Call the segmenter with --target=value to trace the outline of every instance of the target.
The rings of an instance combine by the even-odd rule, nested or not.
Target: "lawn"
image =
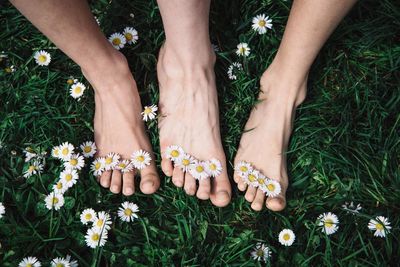
[[[160,190],[151,196],[138,193],[130,197],[115,195],[100,187],[89,171],[89,160],[75,186],[65,193],[65,205],[58,211],[46,209],[44,199],[51,191],[63,168],[60,161],[49,156],[52,147],[68,141],[76,146],[93,138],[92,120],[94,107],[93,91],[87,89],[79,102],[69,95],[68,78],[73,77],[90,87],[80,72],[80,68],[31,25],[20,13],[7,2],[0,3],[0,50],[5,56],[0,63],[0,198],[6,210],[0,221],[0,266],[16,266],[26,256],[36,256],[46,267],[53,258],[71,255],[82,266],[257,266],[265,264],[252,259],[250,253],[258,242],[265,243],[273,252],[266,264],[273,266],[396,266],[400,257],[399,235],[400,193],[400,5],[391,0],[373,1],[359,1],[325,45],[313,66],[310,76],[307,99],[298,110],[288,154],[290,180],[287,208],[281,212],[253,212],[241,193],[233,185],[233,202],[225,208],[216,208],[208,201],[199,201],[173,186],[170,177],[163,176]],[[219,95],[223,144],[229,163],[229,174],[233,173],[232,164],[244,125],[258,93],[259,77],[272,60],[281,39],[292,1],[236,0],[230,1],[213,1],[210,22],[212,43],[218,46],[216,72]],[[156,1],[92,1],[91,6],[106,37],[130,25],[139,31],[138,44],[127,46],[121,50],[127,57],[140,89],[143,106],[158,102],[158,87],[155,69],[158,51],[165,37]],[[89,208],[110,213],[113,222],[105,247],[94,249],[87,247],[84,238],[88,226],[81,225],[79,217],[83,209]],[[27,178],[22,177],[29,164],[24,162],[24,151],[27,147],[48,153],[43,173]],[[328,236],[317,226],[317,217],[324,212],[334,212],[340,219],[338,232]],[[392,228],[385,238],[375,237],[367,227],[369,220],[378,216],[388,217]],[[140,207],[139,218],[132,223],[122,222],[116,214],[123,201],[132,201]],[[264,13],[273,18],[273,29],[263,36],[251,31],[251,20],[255,15]],[[278,243],[278,233],[285,228],[292,229],[296,235],[295,243],[288,248]],[[48,67],[38,66],[33,59],[33,52],[44,49],[52,55],[52,61]],[[152,120],[147,126],[159,163],[157,122]],[[244,69],[234,81],[228,78],[227,69],[232,62],[242,62]],[[234,53],[238,42],[247,42],[251,48],[251,55],[244,60]],[[341,205],[351,201],[363,207],[358,213],[348,213]],[[14,65],[15,71],[9,73],[7,67]]]

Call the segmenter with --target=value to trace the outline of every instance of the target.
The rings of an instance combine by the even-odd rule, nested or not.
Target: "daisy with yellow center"
[[[143,120],[147,122],[148,120],[152,120],[156,118],[156,113],[158,109],[158,107],[154,104],[150,106],[145,106],[143,112],[141,113],[143,117]]]
[[[108,154],[104,158],[104,167],[106,171],[108,171],[114,169],[118,163],[120,159],[120,155],[116,153],[112,152]]]
[[[60,145],[60,158],[65,161],[66,161],[71,157],[74,152],[74,146],[71,144],[67,142],[64,142],[64,143]]]
[[[245,57],[249,56],[250,52],[251,49],[249,47],[247,43],[239,43],[237,46],[236,54],[239,56],[245,56]]]
[[[184,150],[180,147],[176,145],[170,145],[172,146],[168,146],[165,151],[165,156],[166,158],[172,160],[170,161],[175,161],[180,157],[184,155]]]
[[[25,257],[27,258],[23,258],[21,262],[18,265],[18,267],[41,267],[41,262],[35,257]]]
[[[26,178],[28,178],[32,176],[33,175],[40,174],[43,170],[44,166],[39,161],[35,160],[29,165],[27,170],[25,172],[23,176]]]
[[[206,170],[206,163],[202,161],[198,161],[196,159],[194,163],[190,165],[189,170],[190,175],[194,178],[198,180],[202,180],[207,178],[209,175]]]
[[[248,163],[244,161],[241,161],[235,165],[235,170],[239,176],[243,178],[247,177],[249,173],[253,170],[253,168],[250,163]]]
[[[93,223],[93,227],[99,229],[100,231],[104,231],[104,230],[108,231],[111,227],[110,225],[112,224],[110,215],[107,213],[103,211],[97,213],[97,217],[94,221]]]
[[[327,233],[325,234],[330,235],[334,233],[338,230],[339,226],[339,221],[338,217],[334,214],[330,212],[326,213],[324,213],[320,215],[319,216],[317,219],[319,222],[318,221],[318,226],[322,226],[322,232]]]
[[[135,152],[134,152],[131,157],[131,161],[134,167],[139,170],[143,169],[151,163],[151,158],[150,153],[143,150],[139,150]]]
[[[58,257],[54,259],[51,262],[51,267],[70,267],[70,265],[69,261],[64,258],[60,257]]]
[[[73,169],[66,169],[60,173],[60,178],[65,185],[65,186],[69,188],[73,186],[77,181],[79,177],[77,171]]]
[[[85,240],[88,247],[93,248],[100,247],[104,246],[107,240],[108,236],[108,232],[106,231],[101,231],[100,229],[96,228],[90,228],[92,229],[88,229],[87,234],[86,232]]]
[[[266,179],[264,183],[266,185],[259,188],[269,197],[274,197],[278,196],[281,192],[281,186],[279,182],[275,180],[271,179]]]
[[[120,160],[118,164],[117,164],[115,168],[116,170],[120,170],[123,173],[127,173],[132,171],[134,167],[132,162],[129,160]]]
[[[61,153],[60,146],[55,146],[54,148],[53,146],[51,153],[52,157],[60,159],[61,157]]]
[[[195,163],[195,158],[190,155],[186,153],[185,152],[182,156],[177,158],[174,163],[176,167],[180,168],[183,172],[188,172],[190,167],[190,165]]]
[[[94,142],[90,141],[87,141],[80,145],[80,146],[82,153],[85,158],[89,158],[94,156],[97,150],[97,148]]]
[[[254,249],[251,253],[251,255],[254,260],[267,262],[267,261],[271,256],[272,253],[270,248],[264,244],[260,243],[257,243]]]
[[[290,246],[294,243],[295,239],[295,235],[293,231],[290,229],[283,229],[279,234],[279,238],[278,238],[280,243],[285,246]]]
[[[222,166],[220,161],[214,158],[205,162],[206,170],[210,177],[216,177],[220,175],[222,171]]]
[[[138,33],[134,28],[130,27],[126,27],[123,32],[123,34],[125,37],[128,44],[134,44],[138,41],[139,37],[138,38]]]
[[[80,216],[80,220],[82,224],[86,225],[90,222],[95,222],[97,220],[97,216],[95,211],[91,208],[86,208],[88,209],[83,210]]]
[[[258,170],[253,169],[248,173],[247,177],[242,178],[245,184],[246,184],[253,187],[257,188],[259,185],[258,180],[261,174],[260,173]]]
[[[118,215],[121,220],[127,222],[133,221],[136,217],[137,220],[138,216],[137,214],[139,211],[139,209],[137,205],[131,202],[126,202],[128,201],[121,203],[121,206],[118,211]]]
[[[72,85],[78,82],[78,79],[76,79],[72,77],[68,78],[66,82],[67,82],[68,85]]]
[[[382,216],[378,216],[374,219],[371,219],[368,224],[368,228],[372,231],[376,231],[374,232],[374,236],[384,238],[385,237],[387,233],[389,233],[392,227],[390,225],[388,218]]]
[[[48,66],[51,60],[51,55],[47,52],[43,50],[42,50],[35,52],[34,57],[36,63],[40,66]]]
[[[68,160],[64,162],[64,167],[67,168],[71,169],[80,170],[84,167],[84,157],[78,154],[73,154]]]
[[[14,65],[6,67],[5,66],[4,71],[7,73],[11,73],[15,72],[16,69]]]
[[[86,89],[86,86],[82,83],[78,82],[74,84],[73,84],[70,89],[70,95],[75,99],[79,99],[83,94]]]
[[[96,159],[93,162],[92,161],[91,168],[90,168],[93,173],[94,176],[100,176],[103,172],[105,169],[105,159],[104,157],[100,157]]]
[[[113,33],[108,39],[115,49],[119,50],[123,48],[126,43],[126,39],[125,36],[119,33]]]
[[[47,196],[46,195],[45,202],[46,208],[50,210],[54,208],[55,210],[59,210],[64,204],[64,199],[63,194],[52,192]]]
[[[69,188],[61,178],[54,186],[53,184],[53,191],[57,193],[64,194]]]
[[[264,14],[260,14],[262,15],[258,15],[252,19],[252,29],[260,34],[265,34],[267,31],[267,29],[271,29],[272,27],[272,19],[268,19],[270,18]]]

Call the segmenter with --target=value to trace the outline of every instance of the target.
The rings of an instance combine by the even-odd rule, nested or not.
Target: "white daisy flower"
[[[88,229],[85,238],[85,240],[88,247],[95,248],[99,246],[101,247],[104,246],[107,240],[108,236],[108,232],[106,231],[101,231],[100,229],[96,228],[90,228],[92,229]]]
[[[243,180],[247,185],[255,187],[258,187],[259,184],[258,181],[260,173],[258,170],[254,170],[254,169],[250,171],[247,176],[243,178]]]
[[[99,27],[100,25],[100,19],[99,21],[98,17],[94,16],[94,18],[96,22],[98,25]]]
[[[119,33],[114,33],[107,39],[110,41],[114,48],[116,48],[118,50],[122,49],[126,43],[126,39],[125,36]]]
[[[359,204],[355,205],[352,200],[349,204],[349,202],[344,202],[346,203],[342,205],[342,208],[348,213],[350,213],[354,215],[355,213],[359,213],[359,212],[362,208],[363,207]]]
[[[97,220],[97,216],[95,211],[91,208],[86,208],[88,209],[83,210],[80,216],[80,220],[83,225],[87,225],[90,222],[95,222]]]
[[[131,157],[132,163],[135,168],[140,170],[144,168],[149,165],[150,165],[151,159],[150,153],[147,152],[143,150],[139,150],[139,151],[134,152]]]
[[[111,151],[104,159],[104,167],[106,171],[108,171],[114,169],[118,163],[120,159],[120,155],[116,153],[112,152]]]
[[[258,175],[257,181],[257,185],[259,188],[260,189],[265,193],[264,189],[265,190],[266,190],[265,188],[267,184],[266,183],[268,179],[264,175],[259,172]]]
[[[183,172],[188,172],[191,165],[195,163],[195,158],[190,155],[186,153],[185,152],[182,156],[177,158],[174,163],[175,165],[176,166],[180,168]]]
[[[245,57],[249,56],[250,52],[251,49],[249,47],[247,43],[239,43],[237,46],[236,54],[239,56],[247,56]]]
[[[73,154],[68,160],[64,162],[64,167],[67,168],[71,169],[80,170],[84,167],[85,162],[84,161],[84,157],[79,154]]]
[[[323,226],[322,231],[323,232],[324,232],[328,235],[330,235],[334,233],[338,230],[339,226],[339,221],[338,217],[334,214],[330,212],[326,213],[324,213],[320,215],[319,214],[318,221],[319,221],[318,226]]]
[[[138,218],[137,212],[139,212],[139,209],[137,205],[131,202],[127,202],[127,201],[121,204],[122,207],[119,208],[118,213],[119,218],[123,221],[128,222],[132,221],[136,218]]]
[[[60,146],[54,146],[52,149],[51,153],[52,157],[60,159],[61,157],[61,151]]]
[[[166,148],[165,154],[166,158],[172,160],[170,161],[175,161],[184,154],[184,150],[180,147],[176,145],[171,145]]]
[[[156,113],[158,109],[157,105],[154,105],[154,104],[150,106],[145,106],[143,112],[141,113],[143,117],[143,120],[147,122],[148,120],[152,120],[156,118]]]
[[[51,267],[70,267],[69,260],[68,262],[65,258],[59,257],[56,258],[51,261]]]
[[[87,141],[80,145],[80,147],[82,151],[82,153],[85,158],[89,158],[94,156],[97,150],[97,148],[94,142],[90,141]]]
[[[235,62],[229,66],[227,73],[230,80],[236,80],[237,78],[236,73],[242,70],[243,70],[242,65],[241,63]]]
[[[16,67],[13,65],[9,66],[8,66],[4,68],[4,71],[7,73],[12,73],[16,71]]]
[[[48,66],[51,60],[51,55],[47,52],[43,50],[42,50],[35,52],[34,55],[35,62],[40,66]]]
[[[79,177],[77,171],[73,169],[64,169],[60,174],[60,178],[65,185],[66,186],[69,188],[73,186],[77,181]]]
[[[0,218],[2,218],[5,213],[5,208],[2,202],[0,202]]]
[[[26,257],[19,263],[18,267],[41,267],[41,264],[39,260],[35,257]]]
[[[253,168],[250,163],[248,163],[244,161],[240,161],[235,167],[235,171],[237,172],[239,176],[243,178],[248,176],[247,175],[253,170]]]
[[[375,231],[374,234],[374,236],[379,237],[385,237],[388,232],[389,234],[391,227],[388,218],[382,216],[378,216],[374,219],[371,219],[368,224],[368,228],[373,231]]]
[[[71,144],[67,142],[64,142],[64,143],[60,145],[60,158],[65,161],[69,159],[74,152],[74,146]]]
[[[258,15],[252,19],[252,29],[260,34],[265,34],[267,31],[267,29],[271,29],[272,27],[272,19],[271,19],[267,16],[264,14],[260,14],[262,15]]]
[[[194,178],[198,180],[201,180],[206,178],[210,176],[209,175],[206,170],[206,166],[205,162],[195,160],[195,162],[189,166],[189,172],[193,177]]]
[[[281,186],[279,182],[275,180],[271,179],[267,179],[265,182],[265,186],[264,186],[260,189],[264,189],[266,191],[264,192],[267,196],[271,197],[275,197],[278,196],[281,192]]]
[[[77,99],[81,97],[86,89],[86,87],[83,83],[79,82],[74,84],[73,84],[70,89],[70,95],[75,99]]]
[[[222,166],[220,161],[214,158],[205,162],[206,171],[211,177],[215,177],[219,176],[222,172]]]
[[[45,200],[46,208],[50,210],[54,208],[55,210],[59,210],[64,204],[64,199],[63,195],[59,193],[51,192],[50,194],[46,196]]]
[[[32,149],[28,148],[24,150],[25,158],[25,162],[29,162],[30,161],[36,157],[37,157],[37,154],[30,150]]]
[[[112,228],[111,227],[110,225],[112,224],[110,215],[107,213],[103,211],[101,211],[97,213],[97,216],[93,223],[93,227],[100,230],[101,231],[107,231]]]
[[[64,194],[69,188],[70,187],[66,185],[64,180],[60,179],[54,186],[53,184],[53,188],[52,188],[55,193]]]
[[[124,35],[126,40],[128,44],[134,44],[138,41],[139,37],[138,38],[138,33],[134,28],[130,27],[126,27],[123,32],[123,36]]]
[[[117,164],[115,168],[116,170],[120,170],[123,173],[131,172],[134,168],[134,167],[133,163],[129,160],[120,160],[118,164]]]
[[[28,178],[32,176],[33,175],[40,174],[43,170],[44,166],[38,161],[36,160],[32,162],[32,165],[31,163],[26,171],[25,171],[23,176],[26,178]]]
[[[286,246],[290,246],[294,243],[295,239],[295,235],[293,231],[290,229],[283,229],[279,234],[279,241],[282,245]]]
[[[94,176],[100,176],[103,172],[105,169],[105,158],[101,157],[99,157],[92,162],[91,167],[91,171],[92,171]]]
[[[68,261],[69,265],[69,267],[78,267],[78,264],[77,260],[72,260],[70,255],[66,255],[66,260]]]
[[[267,261],[271,256],[272,252],[270,248],[264,244],[260,243],[257,243],[254,249],[251,253],[251,255],[254,260],[267,262]]]

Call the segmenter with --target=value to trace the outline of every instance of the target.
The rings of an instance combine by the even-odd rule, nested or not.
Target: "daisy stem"
[[[52,208],[51,211],[50,225],[49,228],[49,238],[52,238],[52,234],[53,222],[53,216],[54,208]]]

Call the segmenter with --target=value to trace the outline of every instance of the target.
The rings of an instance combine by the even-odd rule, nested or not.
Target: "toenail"
[[[132,188],[126,188],[125,190],[125,194],[129,195],[133,193],[133,192]]]
[[[112,185],[111,191],[116,192],[118,191],[118,186],[114,185],[113,187]]]
[[[218,192],[217,193],[217,197],[223,199],[223,198],[230,199],[230,196],[228,192],[226,191],[220,191]]]

